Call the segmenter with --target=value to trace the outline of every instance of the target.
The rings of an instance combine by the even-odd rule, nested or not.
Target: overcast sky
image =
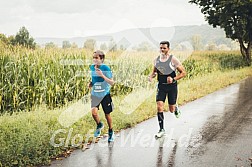
[[[107,33],[116,32],[131,28],[138,28],[159,27],[157,26],[167,27],[181,25],[199,25],[208,23],[204,19],[204,17],[197,6],[188,3],[189,0],[92,0],[13,0],[0,0],[0,33],[8,35],[15,35],[21,26],[25,26],[29,31],[31,36],[35,37],[69,37],[97,35]]]

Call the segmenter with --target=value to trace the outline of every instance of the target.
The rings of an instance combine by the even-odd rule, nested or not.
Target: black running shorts
[[[100,103],[102,106],[103,110],[105,114],[108,114],[112,112],[114,107],[113,106],[112,98],[111,98],[110,94],[108,94],[104,97],[99,97],[91,95],[91,108],[96,107],[99,109]]]
[[[177,88],[177,84],[158,84],[157,92],[156,97],[156,103],[157,101],[161,101],[165,102],[166,98],[167,95],[168,98],[168,104],[171,105],[175,105],[177,100],[178,89]]]

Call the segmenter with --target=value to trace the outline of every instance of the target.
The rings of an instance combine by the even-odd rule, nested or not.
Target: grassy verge
[[[78,143],[78,139],[83,141],[88,137],[84,135],[87,134],[95,127],[95,125],[90,113],[86,115],[70,127],[65,128],[60,125],[58,121],[59,115],[67,108],[65,107],[53,110],[49,110],[45,108],[40,108],[33,112],[21,112],[11,116],[7,114],[0,117],[0,166],[33,166],[39,164],[50,164],[51,158],[62,154],[71,148],[77,146],[72,143]],[[247,67],[242,69],[223,71],[216,71],[202,76],[198,76],[192,79],[186,79],[179,82],[179,103],[180,105],[196,99],[222,88],[252,76],[252,67]],[[119,111],[118,106],[112,114],[114,127],[115,130],[119,130],[131,127],[138,123],[156,115],[155,94],[154,92],[150,97],[143,102],[135,111],[130,114],[125,114]],[[58,147],[53,147],[51,143],[53,135],[56,131],[60,132],[55,136],[54,140]],[[120,97],[115,99],[115,106],[119,105]],[[105,122],[104,115],[100,110],[101,119]]]
[[[217,90],[225,87],[234,83],[236,83],[248,77],[252,77],[252,68],[250,67],[246,67],[238,70],[221,71],[217,71],[203,76],[199,76],[191,80],[187,80],[183,81],[184,82],[179,85],[179,104],[183,104],[185,103],[199,98],[213,92]]]

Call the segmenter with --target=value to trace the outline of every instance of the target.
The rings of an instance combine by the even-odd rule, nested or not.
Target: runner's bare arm
[[[155,78],[157,74],[157,70],[156,67],[154,67],[152,73],[148,76],[154,78]]]
[[[149,81],[151,82],[153,78],[155,78],[157,74],[156,61],[154,61],[154,66],[152,72],[148,77]]]
[[[112,86],[114,85],[115,81],[111,78],[106,77],[104,74],[102,77],[106,82]]]
[[[179,74],[175,77],[173,78],[176,80],[178,80],[186,76],[186,71],[182,64],[178,66],[177,69],[179,72]]]
[[[177,69],[179,72],[179,74],[175,77],[173,78],[169,76],[168,78],[167,76],[167,83],[170,83],[168,84],[175,82],[180,79],[186,76],[186,72],[185,69],[182,64],[178,66]]]
[[[97,75],[98,75],[103,78],[106,82],[112,86],[114,84],[114,80],[111,78],[106,77],[102,72],[100,69],[96,68],[96,71]]]

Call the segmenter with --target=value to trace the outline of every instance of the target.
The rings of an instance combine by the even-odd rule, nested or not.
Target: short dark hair
[[[169,41],[162,41],[161,40],[160,45],[163,44],[167,44],[167,46],[169,49],[170,45]]]
[[[105,55],[102,51],[98,50],[93,53],[96,54],[101,58],[99,59],[105,59]]]

